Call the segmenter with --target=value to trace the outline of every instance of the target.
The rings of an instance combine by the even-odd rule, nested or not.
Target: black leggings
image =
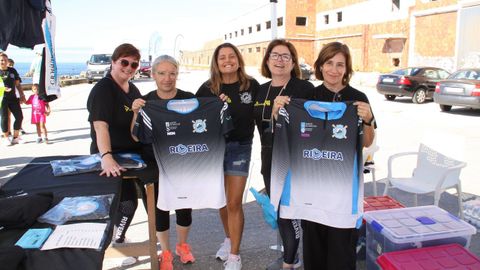
[[[303,236],[303,248],[304,270],[311,270],[323,269],[328,270],[354,270],[356,267],[356,246],[358,238],[358,230],[353,228],[350,229],[336,228],[313,222],[305,220],[302,220]]]
[[[133,219],[136,209],[138,205],[138,199],[136,187],[137,183],[135,180],[122,180],[121,188],[121,192],[118,213],[114,222],[117,229],[116,230],[114,237],[115,242],[119,243],[123,243],[125,239],[125,234]]]
[[[288,264],[294,264],[297,254],[297,252],[300,241],[301,230],[300,221],[298,220],[283,219],[278,216],[277,222],[279,231],[284,249],[283,258],[284,262]],[[262,165],[261,172],[263,176],[265,186],[268,196],[270,196],[271,165],[272,155],[272,148],[267,146],[262,146],[261,153]]]
[[[14,130],[20,130],[22,123],[23,119],[23,115],[19,99],[12,100],[8,100],[4,98],[2,101],[1,108],[0,113],[1,111],[1,128],[3,133],[8,132],[9,127],[8,126],[8,110],[10,110],[13,115],[15,119],[14,124]]]
[[[156,231],[161,232],[168,230],[170,227],[170,212],[161,210],[156,206]],[[179,209],[175,210],[176,214],[176,224],[181,226],[186,227],[190,226],[192,222],[192,209],[191,208],[187,209]],[[158,183],[154,183],[155,191],[155,201],[158,197]]]

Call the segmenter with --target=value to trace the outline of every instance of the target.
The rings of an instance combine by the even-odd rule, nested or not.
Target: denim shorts
[[[252,141],[241,141],[243,142],[235,141],[227,142],[226,145],[224,159],[224,171],[225,175],[240,176],[248,176],[250,164],[252,148]]]

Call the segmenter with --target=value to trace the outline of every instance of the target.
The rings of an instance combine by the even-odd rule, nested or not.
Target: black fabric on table
[[[38,194],[31,194],[8,197],[9,198],[0,198],[0,227],[4,227],[4,229],[8,229],[23,228],[28,229],[34,224],[37,218],[49,210],[53,199],[51,193],[42,193]]]
[[[53,156],[47,157],[35,158],[32,162],[27,165],[15,176],[0,189],[0,197],[8,196],[25,192],[29,194],[34,194],[44,192],[51,192],[53,195],[53,205],[61,201],[64,197],[115,194],[110,210],[110,219],[107,227],[107,231],[102,250],[84,249],[58,249],[45,251],[35,250],[25,250],[27,258],[24,263],[24,269],[29,270],[42,270],[46,269],[53,270],[87,270],[101,269],[104,255],[104,249],[107,247],[111,240],[113,229],[113,219],[117,212],[121,181],[121,177],[109,177],[99,176],[99,172],[57,177],[53,175],[49,161],[57,159],[68,159],[74,156]],[[0,230],[0,247],[12,247],[15,243],[23,234],[26,230]],[[36,223],[31,228],[47,227],[48,224]]]
[[[0,265],[2,270],[19,270],[24,269],[23,264],[26,257],[26,255],[25,251],[21,248],[17,246],[14,246],[10,247],[0,247]]]

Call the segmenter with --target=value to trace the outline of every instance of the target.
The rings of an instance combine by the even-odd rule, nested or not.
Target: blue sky
[[[200,48],[206,40],[221,37],[222,33],[220,26],[225,24],[232,19],[259,7],[269,4],[269,0],[178,0],[171,1],[161,0],[141,0],[137,1],[125,0],[52,0],[52,8],[57,20],[55,41],[57,62],[85,62],[90,54],[94,52],[112,52],[117,45],[126,42],[131,43],[141,49],[142,57],[147,59],[149,52],[149,40],[155,35],[160,37],[159,48],[162,53],[172,54],[176,38],[177,48],[185,50],[191,50]],[[26,49],[21,49],[10,45],[6,53],[17,62],[30,62],[34,55],[33,51]]]

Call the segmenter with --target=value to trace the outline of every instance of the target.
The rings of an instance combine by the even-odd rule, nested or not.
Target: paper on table
[[[78,223],[74,224],[62,225],[57,226],[50,236],[44,244],[40,250],[47,250],[61,248],[84,248],[99,249],[103,238],[107,224],[105,223]]]

